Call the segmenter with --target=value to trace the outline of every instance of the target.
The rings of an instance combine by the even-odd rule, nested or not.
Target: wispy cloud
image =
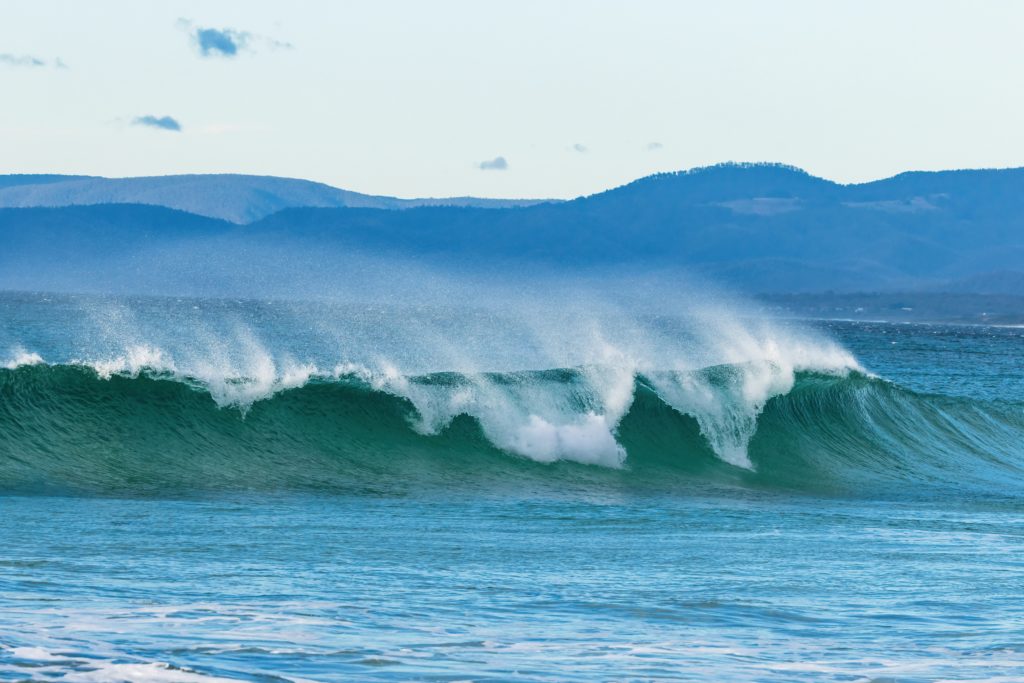
[[[258,48],[277,49],[289,49],[293,47],[290,43],[284,42],[268,37],[255,34],[248,31],[230,28],[213,28],[194,25],[190,20],[182,18],[178,22],[179,27],[188,33],[194,46],[202,57],[207,58],[214,57],[233,58],[243,51],[255,52]]]
[[[663,149],[663,144],[659,142],[651,142],[647,144],[646,149],[649,151],[654,151]]]
[[[482,161],[479,165],[479,169],[484,171],[495,170],[503,171],[508,169],[509,166],[507,161],[503,156],[499,156],[491,160]]]
[[[174,118],[170,116],[163,116],[159,117],[152,115],[145,115],[134,118],[132,124],[137,126],[141,126],[176,132],[180,132],[182,128],[181,124]]]
[[[584,154],[588,153],[589,151],[588,147],[580,143],[577,143],[572,146],[573,150],[579,153]]]
[[[47,60],[31,55],[19,55],[8,53],[0,53],[0,64],[4,64],[16,67],[28,67],[32,68],[45,67],[50,67],[63,69],[68,67],[59,57],[53,60]]]

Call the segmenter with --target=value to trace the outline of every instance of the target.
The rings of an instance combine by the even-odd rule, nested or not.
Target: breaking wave
[[[713,365],[692,370],[655,371],[608,365],[516,372],[403,374],[392,368],[342,364],[325,371],[312,364],[268,364],[248,376],[182,370],[160,349],[140,346],[113,360],[47,365],[37,355],[23,352],[0,369],[0,491],[165,495],[214,490],[327,490],[400,493],[461,486],[559,491],[602,487],[670,490],[698,486],[909,495],[928,489],[964,488],[976,492],[1019,492],[1024,481],[1024,411],[1020,405],[916,393],[866,373],[845,355],[817,359],[819,366],[779,363],[777,358]]]

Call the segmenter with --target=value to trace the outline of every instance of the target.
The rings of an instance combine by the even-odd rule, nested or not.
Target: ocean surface
[[[18,681],[877,681],[1023,681],[1024,659],[1024,328],[772,320],[733,302],[642,312],[580,299],[555,307],[446,300],[431,306],[0,293],[0,679]]]

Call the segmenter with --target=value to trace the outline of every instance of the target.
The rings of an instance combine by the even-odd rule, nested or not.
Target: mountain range
[[[333,187],[325,184],[290,178],[233,174],[192,174],[149,177],[118,178],[60,175],[0,175],[0,208],[54,207],[107,204],[140,204],[161,206],[236,223],[249,223],[281,210],[294,207],[402,209],[436,205],[504,208],[534,204],[544,200],[484,199],[469,197],[402,199],[393,197],[369,195]]]
[[[1024,295],[1024,169],[911,172],[875,182],[845,185],[813,176],[797,168],[775,164],[728,164],[650,176],[623,186],[570,201],[458,199],[408,200],[364,195],[301,180],[233,175],[113,179],[60,176],[0,176],[0,207],[0,221],[0,288],[27,288],[46,263],[61,262],[63,270],[85,273],[105,262],[142,250],[165,249],[215,239],[219,250],[240,248],[272,250],[288,245],[325,255],[354,253],[396,256],[481,267],[535,265],[551,269],[683,269],[749,292],[792,293],[910,291]]]

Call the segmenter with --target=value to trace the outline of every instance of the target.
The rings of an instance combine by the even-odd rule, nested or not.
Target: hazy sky
[[[60,172],[118,176],[197,172],[239,172],[308,178],[363,192],[404,196],[451,195],[568,197],[608,188],[647,174],[733,160],[782,161],[839,181],[864,181],[911,169],[1024,166],[1024,1],[853,1],[491,1],[324,2],[0,0],[0,172]]]

